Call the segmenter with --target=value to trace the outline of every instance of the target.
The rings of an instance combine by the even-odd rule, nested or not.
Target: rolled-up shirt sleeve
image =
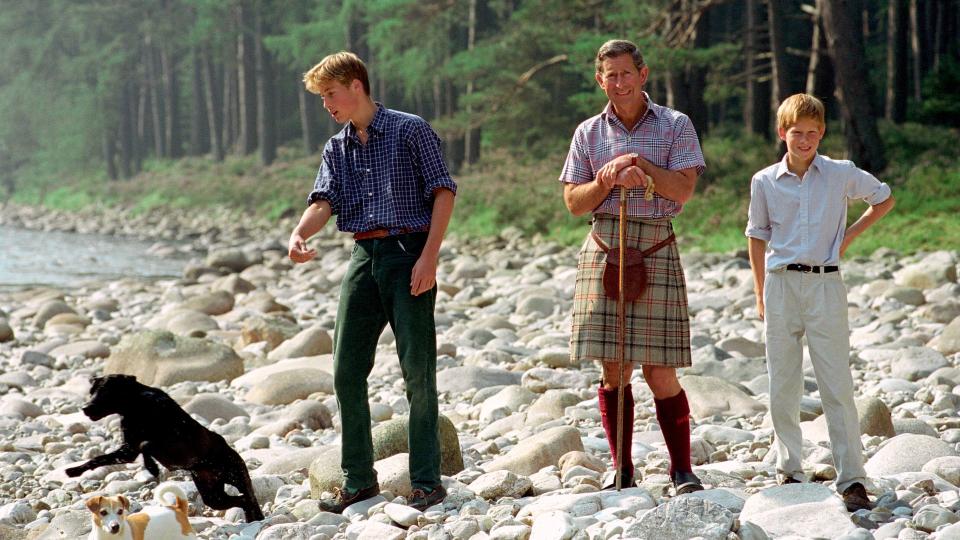
[[[341,191],[342,181],[338,180],[338,175],[334,164],[333,153],[333,149],[329,141],[324,149],[322,163],[317,175],[313,189],[307,197],[307,206],[319,201],[325,200],[329,203],[333,214],[339,214],[341,203]]]
[[[883,202],[891,196],[891,189],[888,184],[882,182],[868,172],[858,168],[851,162],[848,162],[850,167],[848,172],[846,185],[847,187],[847,196],[849,199],[862,200],[872,206]]]
[[[450,175],[443,157],[440,138],[426,121],[417,121],[410,131],[407,144],[415,164],[422,176],[424,182],[422,195],[425,200],[431,200],[438,189],[447,189],[456,195],[457,185]]]
[[[580,184],[586,183],[592,181],[596,175],[586,149],[586,135],[582,125],[577,128],[572,140],[568,154],[560,175],[559,181],[563,183]]]
[[[674,171],[695,167],[699,177],[705,170],[705,162],[697,135],[692,122],[686,115],[680,115],[675,125],[677,135],[674,139],[670,151],[668,169]]]
[[[769,241],[772,236],[772,231],[770,223],[766,197],[763,191],[761,178],[755,177],[751,181],[751,195],[748,213],[748,220],[745,235],[751,238],[756,238],[765,241]]]

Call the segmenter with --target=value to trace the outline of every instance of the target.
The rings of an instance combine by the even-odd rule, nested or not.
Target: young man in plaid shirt
[[[371,99],[366,65],[354,53],[341,52],[326,57],[303,77],[307,90],[321,96],[326,109],[344,128],[325,145],[322,163],[304,213],[289,240],[289,257],[299,264],[315,258],[317,251],[306,247],[306,240],[323,228],[331,216],[336,213],[338,230],[352,233],[356,242],[348,270],[342,281],[334,341],[334,384],[342,425],[342,466],[345,480],[332,499],[320,500],[321,509],[339,514],[349,505],[375,496],[380,492],[374,468],[367,379],[373,367],[378,337],[388,323],[393,329],[410,407],[409,429],[411,505],[421,511],[442,501],[447,494],[440,482],[440,454],[436,376],[436,337],[434,310],[439,250],[453,210],[456,187],[444,163],[438,136],[422,118],[383,107]]]
[[[596,80],[610,101],[602,113],[583,122],[576,130],[559,180],[564,183],[564,201],[574,216],[593,212],[592,232],[581,249],[575,290],[571,352],[575,360],[590,359],[602,363],[602,379],[598,393],[602,421],[616,468],[622,472],[622,486],[633,486],[636,480],[631,454],[634,408],[630,380],[634,364],[641,364],[643,375],[655,398],[656,413],[671,459],[670,475],[677,495],[704,488],[692,470],[690,456],[689,405],[676,376],[676,368],[691,366],[689,323],[685,282],[671,222],[692,195],[697,177],[704,171],[705,164],[694,127],[686,115],[654,103],[643,89],[650,72],[635,44],[614,39],[602,45],[595,58]],[[664,245],[644,259],[648,278],[647,290],[635,301],[625,304],[626,320],[624,380],[620,380],[617,356],[617,301],[607,297],[601,281],[606,255],[593,237],[598,237],[606,246],[618,247],[619,186],[627,186],[626,247],[642,250]],[[618,387],[624,384],[623,418],[617,418]],[[651,201],[644,198],[648,175],[653,179],[655,192]],[[617,455],[617,423],[623,426],[622,456]]]

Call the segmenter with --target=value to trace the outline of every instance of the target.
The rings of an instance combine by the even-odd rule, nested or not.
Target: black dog
[[[66,475],[73,477],[102,466],[133,462],[139,453],[143,455],[144,466],[154,477],[159,477],[158,462],[167,468],[189,471],[204,503],[217,510],[239,507],[243,508],[247,522],[264,520],[263,513],[255,498],[250,478],[244,460],[228,444],[222,436],[206,429],[181,408],[169,395],[161,390],[138,383],[135,377],[127,375],[109,375],[101,378],[94,378],[90,393],[92,398],[82,411],[92,420],[96,421],[111,414],[121,414],[122,445],[115,451],[96,457],[81,465],[66,469]],[[224,489],[226,483],[233,486],[242,494],[238,497],[227,494]]]

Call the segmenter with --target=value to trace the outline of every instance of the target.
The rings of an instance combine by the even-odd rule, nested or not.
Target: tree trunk
[[[209,149],[209,136],[207,132],[207,119],[202,69],[202,61],[200,49],[196,46],[191,49],[192,74],[191,79],[191,107],[189,141],[190,155],[205,155]]]
[[[768,5],[768,18],[770,47],[772,64],[772,82],[771,93],[773,101],[771,105],[774,110],[790,95],[789,72],[787,65],[786,40],[786,30],[784,18],[784,2],[780,0],[769,0]]]
[[[918,0],[910,0],[909,10],[910,28],[910,36],[912,59],[912,82],[913,98],[918,104],[922,102],[922,78],[924,73],[923,58],[921,46],[921,30],[920,26]]]
[[[317,98],[308,92],[301,86],[298,93],[302,138],[306,154],[311,155],[317,151],[319,144],[319,136],[317,132],[317,125],[318,109],[315,101]]]
[[[771,133],[770,126],[770,81],[761,81],[761,77],[765,69],[761,69],[760,52],[760,32],[763,27],[760,23],[758,0],[746,0],[746,25],[744,34],[746,40],[744,48],[746,83],[746,92],[743,111],[743,119],[745,128],[750,132],[762,135],[769,138]]]
[[[470,125],[473,119],[473,108],[470,100],[474,90],[474,81],[472,77],[467,80],[465,94],[467,102],[465,107],[467,128],[464,135],[464,162],[469,165],[475,163],[477,157],[475,154],[474,144],[475,136],[478,140],[479,133],[475,133],[475,129],[471,129]],[[467,51],[472,51],[475,47],[477,0],[469,0],[468,5],[467,28]]]
[[[275,98],[270,54],[263,45],[263,38],[265,31],[262,13],[262,8],[258,2],[254,15],[255,71],[257,98],[256,116],[257,120],[257,132],[259,143],[261,161],[263,165],[269,165],[276,159],[276,133],[274,112]]]
[[[163,86],[165,109],[165,148],[167,152],[167,157],[176,158],[181,157],[181,136],[178,122],[179,116],[179,102],[176,69],[176,60],[171,50],[172,44],[164,44],[160,51],[160,55],[163,78]]]
[[[155,157],[158,159],[162,158],[166,155],[165,148],[164,109],[158,82],[163,77],[158,67],[158,62],[155,49],[150,44],[150,35],[146,36],[147,44],[145,48],[147,79],[149,83],[150,95],[152,130]]]
[[[224,158],[224,147],[221,136],[221,123],[220,112],[222,104],[217,102],[218,91],[215,70],[209,45],[205,44],[201,51],[201,66],[205,99],[205,107],[207,119],[207,132],[209,136],[209,148],[216,162],[222,162]]]
[[[685,67],[684,74],[688,108],[683,111],[691,120],[701,140],[709,129],[709,111],[704,98],[706,83],[706,67],[694,65],[691,60]],[[699,20],[696,25],[694,41],[692,45],[694,49],[706,49],[709,45],[709,29],[710,7],[705,7],[702,12]]]
[[[108,178],[111,180],[118,180],[118,174],[115,159],[115,139],[114,141],[115,130],[107,126],[102,126],[102,152],[104,161],[106,165]]]
[[[861,168],[872,171],[880,171],[886,166],[882,142],[879,136],[870,100],[869,88],[865,83],[868,79],[860,23],[860,2],[856,0],[831,0],[823,3],[823,17],[827,40],[834,63],[836,74],[838,97],[846,127],[847,146],[851,157]]]
[[[256,99],[255,48],[253,34],[254,26],[251,0],[240,0],[236,7],[236,18],[238,26],[237,53],[239,119],[238,152],[243,155],[248,155],[257,149],[256,128]]]
[[[907,12],[908,8],[907,0],[888,0],[887,58],[887,68],[885,106],[885,117],[896,123],[905,122],[908,90],[907,50],[908,46]]]
[[[121,97],[119,106],[120,110],[119,140],[120,158],[120,173],[124,179],[129,179],[133,174],[134,122],[132,115],[132,105],[133,83],[126,79],[122,84]]]
[[[834,110],[835,77],[833,66],[823,28],[822,9],[823,0],[816,0],[816,12],[813,24],[813,34],[811,44],[811,51],[805,88],[807,93],[815,96],[822,100],[828,110]]]

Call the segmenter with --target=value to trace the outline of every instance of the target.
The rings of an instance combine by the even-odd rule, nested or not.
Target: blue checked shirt
[[[582,184],[593,180],[600,168],[608,162],[624,154],[635,152],[658,167],[673,171],[695,167],[698,175],[703,174],[705,163],[694,126],[685,114],[657,104],[644,92],[648,107],[644,115],[630,131],[613,112],[612,104],[608,103],[603,112],[581,123],[574,134],[568,155],[559,178],[562,183]],[[653,201],[646,201],[643,196],[645,190],[640,188],[627,189],[627,211],[630,216],[652,219],[677,216],[680,212],[682,205],[655,192]],[[613,189],[593,212],[619,215],[619,189]]]
[[[355,233],[378,229],[388,229],[395,233],[403,229],[426,229],[430,226],[434,191],[442,187],[456,193],[456,184],[449,175],[440,147],[440,139],[425,120],[417,116],[385,108],[378,102],[376,114],[367,129],[368,139],[366,144],[362,144],[352,123],[348,123],[341,131],[327,142],[323,152],[323,160],[312,191],[307,198],[307,204],[327,200],[337,217],[337,226],[340,231]]]

